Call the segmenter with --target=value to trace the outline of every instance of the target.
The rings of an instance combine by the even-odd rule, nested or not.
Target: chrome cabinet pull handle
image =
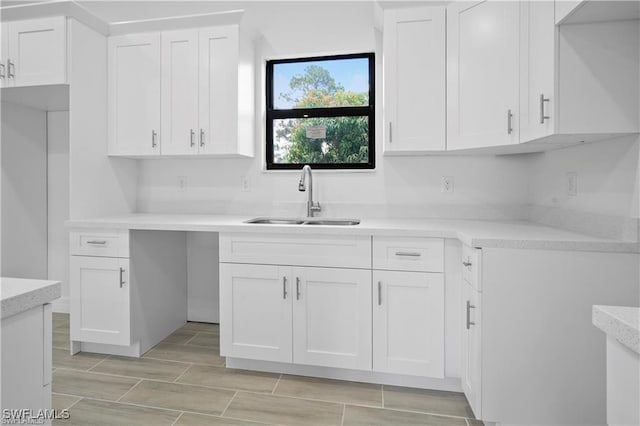
[[[4,63],[0,63],[0,78],[3,79],[6,77],[5,74],[5,67]]]
[[[389,142],[392,143],[393,141],[392,123],[393,122],[389,122]]]
[[[7,65],[8,77],[11,78],[15,77],[15,64],[13,61],[9,60],[7,60]]]
[[[121,267],[119,270],[120,278],[120,288],[122,288],[125,283],[123,279],[123,275],[125,271],[124,268]]]
[[[204,137],[205,135],[205,133],[203,129],[200,129],[200,147],[204,147],[205,143]]]
[[[475,325],[475,322],[472,322],[470,319],[470,310],[475,308],[475,306],[470,304],[472,303],[469,301],[467,301],[466,304],[466,329],[469,330],[471,325]]]
[[[396,256],[405,257],[421,257],[421,253],[417,252],[405,252],[399,251],[395,253]]]
[[[550,116],[546,116],[544,111],[545,107],[545,103],[550,101],[550,99],[543,96],[545,95],[541,93],[539,102],[540,108],[540,124],[544,124],[545,119],[550,119]]]
[[[378,281],[378,306],[381,306],[382,304],[382,285],[381,281]]]
[[[296,277],[296,300],[299,300],[300,298],[300,278],[298,277]]]
[[[105,245],[107,243],[106,240],[91,240],[86,242],[87,244],[96,245]]]
[[[157,132],[154,130],[151,131],[152,148],[155,148],[157,145],[157,140],[156,142],[157,136]]]
[[[507,132],[509,135],[513,132],[512,121],[513,115],[511,109],[509,109],[507,113]]]
[[[283,299],[286,300],[287,296],[287,280],[286,276],[283,276]]]
[[[462,263],[464,265],[462,266],[469,267],[473,264],[472,263],[467,261],[463,261]]]
[[[190,129],[190,147],[194,147],[195,145],[195,131],[192,129]]]

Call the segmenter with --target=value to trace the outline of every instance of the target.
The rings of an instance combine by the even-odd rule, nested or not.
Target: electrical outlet
[[[442,176],[441,185],[441,192],[444,193],[453,193],[454,191],[454,177],[450,176]]]
[[[578,176],[577,172],[567,172],[566,177],[566,185],[567,195],[570,196],[577,196],[578,192]]]
[[[188,185],[187,182],[187,177],[185,176],[178,176],[178,183],[177,181],[178,191],[181,192],[186,192],[187,190]]]
[[[242,178],[241,187],[243,192],[247,192],[251,191],[250,183],[249,178],[245,176],[245,177]]]

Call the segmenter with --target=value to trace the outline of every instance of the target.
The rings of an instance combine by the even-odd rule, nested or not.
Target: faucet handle
[[[311,211],[315,211],[317,212],[321,211],[321,207],[319,202],[316,201],[311,203]]]

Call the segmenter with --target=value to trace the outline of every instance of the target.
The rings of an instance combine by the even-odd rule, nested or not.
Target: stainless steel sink
[[[265,217],[258,217],[246,221],[245,223],[252,224],[263,224],[286,225],[313,225],[336,226],[351,226],[358,225],[361,221],[358,219],[343,219],[321,218],[287,218]]]
[[[253,224],[267,224],[288,225],[300,225],[304,223],[304,219],[286,218],[278,218],[261,217],[248,220],[244,223]]]
[[[358,219],[309,219],[304,222],[305,225],[319,225],[340,226],[351,226],[358,225],[361,221]]]

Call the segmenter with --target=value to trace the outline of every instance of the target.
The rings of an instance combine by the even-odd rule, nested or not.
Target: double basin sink
[[[358,219],[343,219],[321,218],[286,218],[264,217],[260,217],[248,220],[244,223],[253,224],[262,224],[285,225],[311,225],[346,226],[351,226],[358,225],[361,221]]]

